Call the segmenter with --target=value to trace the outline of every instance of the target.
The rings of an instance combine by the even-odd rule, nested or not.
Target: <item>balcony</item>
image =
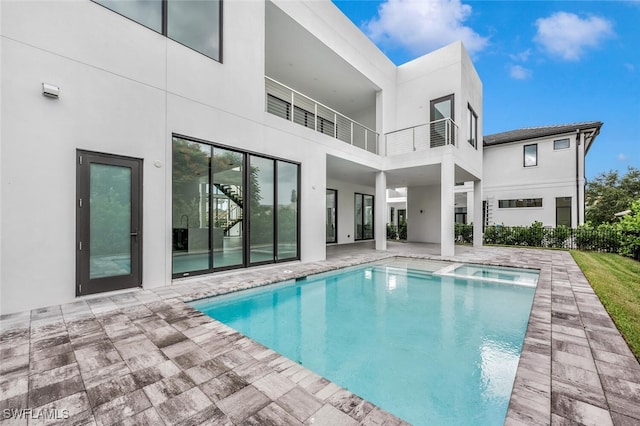
[[[267,112],[347,143],[375,154],[379,154],[379,134],[367,127],[324,105],[269,77],[265,77],[266,95],[265,106]]]
[[[385,138],[384,155],[389,156],[427,150],[447,145],[456,145],[458,138],[458,127],[456,123],[449,118],[445,118],[428,123],[395,131],[385,134]]]

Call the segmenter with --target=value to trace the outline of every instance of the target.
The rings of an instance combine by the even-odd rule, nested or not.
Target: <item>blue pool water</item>
[[[403,419],[413,424],[501,425],[504,421],[534,294],[535,288],[435,275],[419,270],[378,265],[368,265],[195,302],[194,307]]]

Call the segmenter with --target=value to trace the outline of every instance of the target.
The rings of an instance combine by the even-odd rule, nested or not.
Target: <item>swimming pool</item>
[[[506,285],[495,282],[435,275],[427,271],[390,265],[366,265],[191,303],[194,307],[388,411],[413,424],[498,425],[504,421],[535,290],[529,286]]]

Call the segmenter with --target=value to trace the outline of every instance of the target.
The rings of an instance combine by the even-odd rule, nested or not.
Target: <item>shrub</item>
[[[394,240],[398,238],[398,234],[397,227],[393,224],[391,224],[387,223],[386,233],[387,237],[387,239],[391,239]]]
[[[407,238],[407,222],[405,221],[403,221],[399,224],[398,229],[398,235],[399,239],[404,240],[408,239]]]
[[[455,241],[459,243],[473,243],[473,224],[463,224],[455,223]]]

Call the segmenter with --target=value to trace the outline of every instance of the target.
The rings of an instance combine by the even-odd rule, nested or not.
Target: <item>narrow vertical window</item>
[[[337,190],[331,189],[327,189],[326,192],[326,243],[337,243]]]
[[[298,165],[282,161],[277,161],[277,260],[282,260],[296,258],[298,253]]]
[[[355,193],[355,240],[360,240],[373,239],[374,235],[374,196],[365,194]]]
[[[524,167],[537,166],[537,144],[531,144],[529,145],[524,145],[523,153],[524,157]]]
[[[556,197],[556,226],[563,226],[571,227],[572,217],[571,219],[572,214],[571,209],[572,197]]]
[[[467,120],[469,128],[468,129],[468,134],[469,138],[468,141],[470,145],[477,149],[477,115],[473,109],[470,105],[468,105],[467,116]]]

